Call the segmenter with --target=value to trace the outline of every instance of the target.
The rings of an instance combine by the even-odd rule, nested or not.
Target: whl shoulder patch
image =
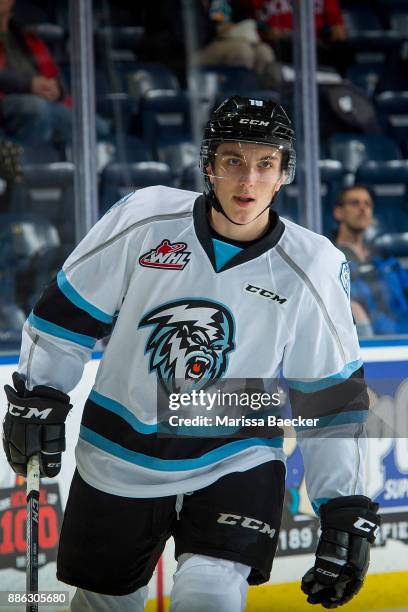
[[[350,299],[350,269],[349,262],[346,261],[341,264],[340,275],[340,280],[343,287],[349,299]]]

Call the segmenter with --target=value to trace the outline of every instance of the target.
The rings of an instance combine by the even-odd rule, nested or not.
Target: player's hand
[[[62,392],[47,386],[35,386],[31,392],[27,390],[22,376],[16,372],[12,375],[15,389],[8,385],[4,387],[8,402],[8,408],[3,423],[3,444],[7,459],[14,472],[26,476],[28,459],[33,455],[39,454],[41,476],[54,477],[59,473],[61,466],[61,454],[65,449],[65,420],[71,407],[69,396]]]
[[[31,87],[32,93],[41,97],[45,99],[50,102],[54,102],[59,99],[60,93],[60,89],[57,80],[52,78],[48,78],[41,76],[37,75],[32,78]]]
[[[49,78],[51,79],[46,79],[48,80],[47,87],[47,97],[48,101],[52,102],[56,102],[60,97],[61,93],[59,84],[57,79],[53,78]]]
[[[365,496],[348,496],[331,500],[320,507],[321,525],[322,531],[316,553],[316,561],[314,567],[309,570],[302,579],[302,591],[308,595],[307,601],[312,604],[319,604],[326,608],[335,608],[348,602],[361,589],[369,564],[370,546],[373,542],[382,519],[377,515],[378,505]]]

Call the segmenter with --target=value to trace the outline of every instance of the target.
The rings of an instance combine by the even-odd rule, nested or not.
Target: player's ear
[[[274,192],[277,193],[278,193],[282,186],[285,182],[286,178],[286,173],[284,172],[282,172],[280,177],[276,183]]]
[[[211,183],[214,184],[214,172],[212,164],[211,163],[206,166],[206,172],[208,176]]]
[[[333,210],[333,216],[335,220],[339,222],[343,221],[343,210],[341,206],[335,206]]]

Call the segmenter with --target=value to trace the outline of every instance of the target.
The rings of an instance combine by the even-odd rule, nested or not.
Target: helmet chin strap
[[[213,189],[211,185],[208,195],[210,201],[210,205],[218,212],[222,214],[229,222],[237,226],[245,226],[250,224],[260,217],[268,208],[271,208],[276,197],[278,192],[276,191],[273,196],[270,202],[255,218],[250,221],[246,223],[239,223],[234,221],[228,216],[224,210]]]

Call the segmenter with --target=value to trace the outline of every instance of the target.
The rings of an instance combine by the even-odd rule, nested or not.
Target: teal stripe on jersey
[[[347,411],[336,414],[323,416],[318,418],[318,422],[316,426],[295,426],[295,431],[315,430],[315,429],[349,424],[358,423],[362,423],[366,421],[368,417],[368,410],[361,410],[359,411]]]
[[[145,423],[140,420],[125,406],[119,402],[101,394],[93,388],[89,395],[89,399],[97,405],[106,409],[122,418],[137,432],[143,434],[152,434],[157,432],[158,428],[157,424],[150,425]],[[231,435],[241,429],[241,425],[235,426],[224,425],[207,426],[199,427],[179,426],[177,429],[169,426],[161,421],[159,433],[169,433],[173,435],[195,436],[206,437],[218,437]],[[247,418],[258,418],[267,419],[270,414],[279,417],[281,413],[271,410],[267,411],[257,412],[256,415],[246,415]]]
[[[234,245],[221,241],[214,238],[212,239],[215,257],[217,272],[231,259],[243,249]]]
[[[208,466],[228,457],[230,457],[246,449],[259,446],[281,448],[283,444],[283,438],[265,439],[253,438],[231,442],[209,452],[197,458],[174,460],[166,460],[139,453],[125,448],[118,444],[113,442],[82,425],[80,431],[80,437],[87,442],[100,449],[116,457],[142,467],[159,471],[169,472],[186,471]]]
[[[54,323],[48,321],[39,317],[32,312],[31,312],[28,318],[28,322],[40,331],[62,339],[67,340],[79,345],[93,349],[97,339],[90,336],[74,332],[71,331]]]
[[[309,380],[303,381],[287,378],[287,384],[292,389],[306,393],[310,393],[322,390],[338,384],[351,377],[351,375],[363,365],[362,360],[356,360],[345,365],[341,371],[328,377],[315,380]]]
[[[104,408],[114,413],[125,420],[135,431],[144,434],[151,434],[157,432],[157,424],[149,425],[142,422],[128,409],[120,403],[99,393],[93,389],[89,395],[89,399]]]
[[[74,305],[88,313],[91,316],[101,322],[110,324],[113,320],[113,316],[104,312],[90,303],[82,297],[70,283],[67,278],[63,270],[60,270],[57,275],[57,283],[59,288],[66,298],[71,301]]]
[[[332,498],[324,497],[322,498],[316,498],[312,503],[313,510],[314,510],[317,516],[320,516],[320,506],[328,502]]]

